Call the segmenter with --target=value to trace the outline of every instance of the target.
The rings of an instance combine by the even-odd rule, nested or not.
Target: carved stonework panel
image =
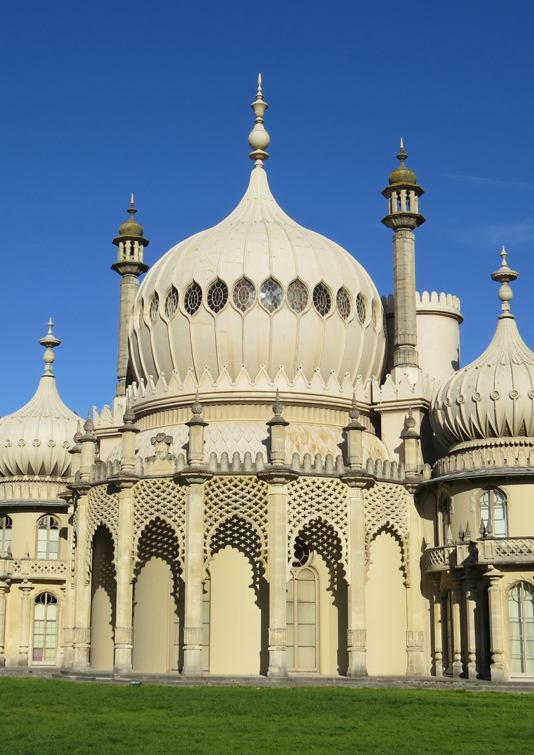
[[[403,486],[379,482],[371,488],[363,492],[365,507],[365,535],[367,564],[370,564],[370,548],[372,540],[378,535],[381,530],[390,530],[398,539],[401,546],[403,571],[406,581],[409,577],[408,570],[409,558],[409,505],[411,498]]]
[[[287,508],[288,528],[288,560],[290,564],[293,560],[293,551],[295,540],[301,530],[315,520],[322,520],[332,527],[339,539],[341,546],[341,551],[340,555],[330,554],[324,554],[334,567],[333,559],[339,559],[348,574],[349,552],[349,520],[348,489],[343,483],[334,479],[300,478],[288,485],[288,504]]]
[[[242,476],[233,477],[216,477],[205,484],[204,537],[205,563],[206,567],[214,552],[222,547],[224,538],[235,538],[235,545],[244,551],[252,562],[259,560],[266,573],[267,565],[268,514],[268,484],[254,477]]]
[[[179,543],[179,552],[176,557],[183,562],[185,555],[185,529],[186,489],[176,484],[171,478],[142,480],[133,487],[133,552],[137,553],[140,535],[146,526],[152,521],[158,518],[164,520],[173,528]]]

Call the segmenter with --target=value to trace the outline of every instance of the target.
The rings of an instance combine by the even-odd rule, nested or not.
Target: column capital
[[[214,475],[214,473],[206,467],[190,467],[174,475],[174,479],[176,483],[187,486],[194,485],[200,485],[210,480]]]
[[[362,490],[370,489],[375,485],[376,481],[374,477],[362,470],[351,470],[340,475],[339,480],[351,488],[354,488]]]
[[[278,484],[279,485],[286,485],[299,478],[299,473],[288,466],[269,465],[257,473],[258,478],[272,485]]]

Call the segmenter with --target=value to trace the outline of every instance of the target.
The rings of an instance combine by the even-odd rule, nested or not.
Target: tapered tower
[[[419,212],[418,199],[425,192],[417,183],[416,174],[405,166],[405,161],[408,157],[404,150],[402,137],[398,157],[401,165],[389,176],[389,185],[382,193],[388,200],[389,212],[382,222],[394,231],[393,241],[395,312],[394,367],[418,367],[416,316],[415,257],[415,237],[413,231],[426,220]]]
[[[125,396],[128,379],[128,364],[129,360],[128,347],[128,334],[129,322],[134,302],[139,285],[138,277],[148,270],[149,266],[143,262],[144,249],[150,242],[143,237],[143,227],[133,218],[137,211],[134,205],[134,197],[132,193],[130,206],[128,210],[130,219],[121,225],[119,231],[119,236],[113,239],[113,243],[118,247],[118,254],[117,261],[110,267],[121,275],[118,359],[116,397]]]

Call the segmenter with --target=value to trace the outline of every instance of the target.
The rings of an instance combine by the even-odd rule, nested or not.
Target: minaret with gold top
[[[110,267],[122,276],[120,299],[118,359],[116,397],[125,396],[128,379],[128,365],[129,361],[128,340],[128,332],[130,319],[139,284],[139,276],[148,270],[149,266],[143,262],[144,249],[150,242],[143,237],[143,227],[133,218],[137,211],[134,205],[134,197],[132,193],[130,206],[128,210],[131,218],[120,226],[119,236],[113,239],[113,243],[118,247],[118,254],[117,261]]]
[[[389,212],[381,222],[394,231],[393,244],[394,266],[395,324],[394,354],[393,368],[417,368],[419,364],[417,349],[415,266],[415,237],[413,231],[426,220],[419,212],[418,199],[425,192],[417,183],[416,174],[405,166],[406,155],[401,137],[400,152],[397,156],[401,165],[389,176],[389,185],[382,193],[388,200]]]

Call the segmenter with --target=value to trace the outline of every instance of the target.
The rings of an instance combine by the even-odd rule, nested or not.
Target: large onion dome
[[[502,310],[493,339],[484,353],[472,363],[456,372],[441,385],[432,401],[430,417],[432,426],[438,439],[448,447],[469,441],[514,437],[534,437],[534,354],[524,343],[519,333],[514,316],[510,312],[509,303],[513,295],[508,283],[519,275],[509,268],[506,261],[507,255],[503,247],[501,268],[491,278],[502,283],[499,296],[502,302]]]
[[[65,406],[59,395],[52,369],[52,364],[55,358],[52,349],[61,343],[52,333],[52,322],[50,319],[48,335],[39,341],[46,349],[44,359],[46,366],[37,390],[30,402],[16,412],[0,419],[0,474],[6,477],[13,476],[40,476],[63,477],[68,476],[71,458],[67,450],[73,445],[73,437],[77,430],[79,417]]]
[[[341,383],[348,375],[353,383],[360,374],[363,380],[382,374],[385,345],[382,304],[374,283],[359,262],[338,244],[296,223],[279,207],[270,190],[264,166],[269,138],[263,126],[263,114],[267,106],[260,89],[255,104],[256,124],[249,139],[255,164],[246,193],[236,209],[222,222],[179,243],[164,255],[148,273],[137,295],[130,331],[130,351],[135,382],[165,381],[165,386],[185,380],[188,374],[198,381],[207,369],[214,382],[224,373],[234,380],[244,369],[252,382],[261,370],[272,380],[282,369],[290,382],[300,373],[308,382],[319,374],[326,384],[333,376]],[[174,393],[171,385],[166,400]]]

